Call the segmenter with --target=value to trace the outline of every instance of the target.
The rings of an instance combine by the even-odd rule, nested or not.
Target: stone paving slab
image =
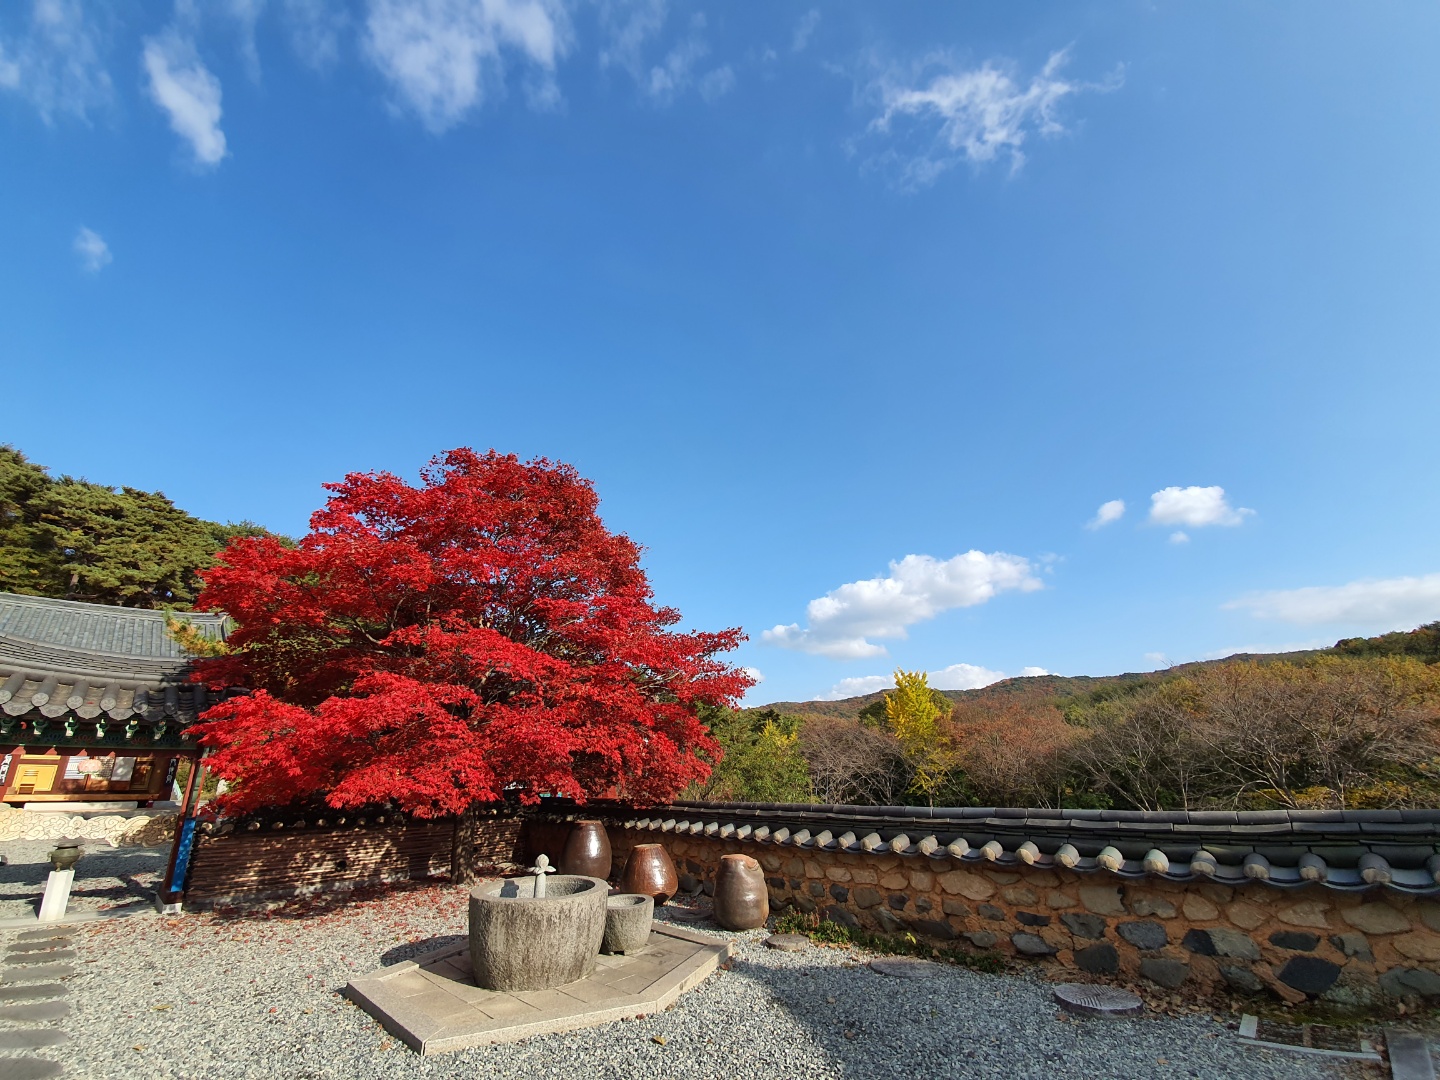
[[[53,1028],[43,1028],[0,1031],[0,1050],[30,1050],[59,1045],[71,1040],[63,1031]],[[0,1077],[3,1077],[3,1065],[0,1065]]]
[[[70,932],[68,928],[60,927],[25,931],[17,935],[17,941],[52,941],[63,938],[68,939]]]
[[[68,991],[64,985],[56,983],[30,984],[15,986],[0,986],[0,1002],[35,1001],[66,996]]]
[[[40,1058],[21,1058],[11,1059],[0,1059],[0,1080],[43,1080],[60,1075],[63,1069],[62,1062]]]
[[[7,967],[0,970],[0,984],[9,985],[20,983],[35,982],[66,978],[75,975],[75,967],[64,963],[49,963],[25,967]]]
[[[8,946],[6,951],[10,954],[41,952],[70,946],[73,940],[68,937],[54,937],[25,941],[18,941]]]
[[[387,1030],[423,1055],[448,1052],[479,1045],[510,1042],[540,1034],[568,1031],[662,1011],[686,991],[700,984],[731,954],[733,946],[727,940],[654,921],[648,945],[632,954],[599,957],[595,972],[587,978],[549,990],[502,993],[474,986],[467,943],[463,942],[359,977],[347,986],[344,993],[382,1023]]]
[[[1422,1035],[1393,1029],[1386,1029],[1386,1041],[1393,1080],[1435,1080],[1436,1075],[1432,1058],[1426,1038]]]
[[[0,1006],[0,1022],[42,1022],[63,1019],[71,1013],[71,1006],[63,1000],[49,1000],[38,1002]]]
[[[20,965],[43,964],[58,961],[75,959],[77,953],[72,949],[58,949],[48,952],[31,952],[15,954],[5,957],[4,962],[8,965]]]

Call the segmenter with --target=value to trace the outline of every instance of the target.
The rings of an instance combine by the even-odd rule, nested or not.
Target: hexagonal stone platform
[[[388,967],[354,979],[344,993],[377,1019],[389,1032],[423,1055],[443,1053],[480,1045],[514,1041],[539,1034],[568,1031],[661,1011],[707,978],[733,950],[730,941],[654,921],[649,943],[636,953],[599,956],[593,975],[551,990],[499,992],[479,988],[473,982],[467,941]]]

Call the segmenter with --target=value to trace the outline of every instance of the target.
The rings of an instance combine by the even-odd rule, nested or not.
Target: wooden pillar
[[[157,896],[157,900],[162,912],[178,913],[183,886],[184,866],[180,865],[182,847],[186,849],[187,859],[194,843],[195,821],[204,770],[199,753],[191,760],[191,767],[185,793],[177,819],[175,834],[165,876]]]

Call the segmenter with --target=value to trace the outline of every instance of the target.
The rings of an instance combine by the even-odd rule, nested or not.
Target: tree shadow
[[[827,1058],[835,1073],[875,1080],[908,1080],[916,1076],[955,1077],[1005,1076],[1009,1080],[1093,1079],[1146,1080],[1155,1076],[1265,1076],[1292,1075],[1258,1068],[1250,1053],[1207,1016],[1163,1017],[1151,1014],[1129,1019],[1084,1018],[1065,1015],[1052,1000],[1053,986],[1036,971],[1026,975],[984,973],[944,963],[932,979],[887,976],[867,967],[872,954],[864,953],[851,967],[826,963],[772,966],[737,955],[721,978],[742,978],[756,984],[757,996]],[[1317,1062],[1311,1075],[1318,1078],[1348,1075]]]
[[[441,934],[395,946],[380,955],[381,966],[390,966],[436,950],[468,943],[468,936],[463,934]]]

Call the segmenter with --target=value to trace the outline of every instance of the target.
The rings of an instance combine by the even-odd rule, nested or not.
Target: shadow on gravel
[[[271,899],[256,897],[241,904],[218,905],[204,909],[218,921],[280,920],[310,920],[322,918],[377,899],[390,900],[403,904],[405,895],[449,885],[448,876],[402,882],[364,884],[345,889],[335,889],[325,892]]]
[[[130,849],[86,848],[77,865],[71,894],[73,899],[99,902],[102,906],[152,898],[155,882],[163,871],[168,852],[142,848]],[[0,900],[33,900],[37,908],[51,868],[48,861],[8,862],[0,868]]]
[[[912,979],[884,976],[859,963],[853,966],[771,967],[735,958],[728,976],[747,979],[761,987],[773,1010],[784,1012],[834,1063],[839,1074],[873,1080],[910,1080],[914,1077],[970,1077],[998,1080],[1146,1080],[1157,1077],[1218,1078],[1245,1077],[1249,1080],[1348,1080],[1358,1075],[1340,1063],[1296,1055],[1261,1055],[1245,1048],[1205,1018],[1082,1019],[1065,1016],[1050,1000],[1050,986],[1032,979],[986,974],[949,966],[934,978]]]
[[[466,935],[451,934],[434,936],[421,940],[396,946],[381,954],[380,961],[383,966],[388,966],[408,960],[425,953],[468,942]]]

